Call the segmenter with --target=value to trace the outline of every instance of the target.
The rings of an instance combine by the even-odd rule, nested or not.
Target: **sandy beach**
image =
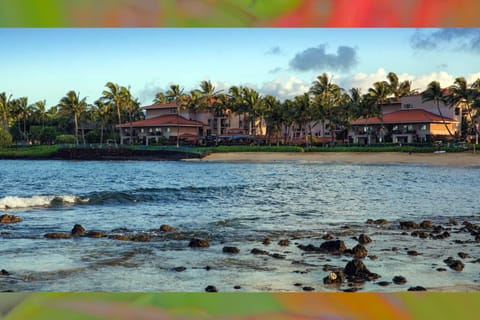
[[[438,166],[467,167],[480,167],[480,154],[466,153],[442,153],[438,154],[430,153],[412,153],[412,154],[396,152],[384,152],[380,153],[372,152],[332,152],[298,153],[268,152],[237,152],[233,153],[214,153],[207,156],[199,161],[240,162],[263,162],[286,161],[307,161],[325,163],[375,164],[416,164]]]

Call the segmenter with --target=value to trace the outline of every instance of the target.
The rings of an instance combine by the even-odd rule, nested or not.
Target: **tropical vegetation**
[[[178,109],[197,110],[206,110],[218,115],[230,112],[236,115],[247,128],[251,135],[261,135],[272,138],[278,144],[303,144],[309,147],[315,142],[312,132],[312,127],[318,124],[323,127],[322,133],[328,130],[335,133],[329,136],[332,140],[346,137],[351,121],[362,118],[377,117],[381,119],[381,105],[418,92],[412,89],[410,81],[400,81],[394,72],[389,72],[385,81],[375,82],[364,94],[359,88],[343,89],[325,73],[318,76],[312,83],[308,91],[295,97],[282,101],[271,95],[262,95],[257,90],[244,86],[232,86],[226,90],[219,90],[209,81],[201,81],[198,88],[187,92],[178,84],[171,85],[167,91],[156,93],[153,103],[174,103]],[[47,107],[45,100],[30,102],[27,97],[14,97],[5,92],[0,92],[0,128],[9,134],[15,144],[51,144],[63,141],[76,144],[97,143],[101,144],[110,141],[119,141],[119,129],[117,125],[123,123],[130,123],[130,135],[132,135],[132,122],[145,118],[138,98],[133,96],[128,86],[123,86],[113,82],[107,82],[101,96],[90,102],[77,91],[70,90],[54,105]],[[421,93],[423,101],[434,101],[438,107],[441,101],[454,109],[461,103],[469,116],[463,136],[479,131],[474,121],[480,113],[480,79],[468,84],[465,78],[459,77],[450,87],[443,87],[436,81],[430,83],[426,90]],[[295,138],[295,131],[302,131],[302,142]],[[218,132],[211,132],[218,137],[220,124],[213,126]],[[322,137],[322,145],[326,144],[326,138]]]

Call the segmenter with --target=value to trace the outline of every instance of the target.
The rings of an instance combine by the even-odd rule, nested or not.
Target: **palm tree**
[[[426,90],[422,93],[422,102],[434,101],[436,103],[439,114],[442,119],[444,125],[448,132],[451,137],[453,137],[453,135],[445,121],[445,118],[444,118],[440,108],[440,102],[446,103],[445,102],[446,98],[442,89],[439,82],[437,81],[431,81],[428,86]]]
[[[78,145],[78,123],[80,116],[85,110],[87,105],[86,102],[86,98],[80,99],[80,94],[75,92],[76,91],[71,90],[59,101],[58,107],[65,113],[74,113],[75,135],[75,144]]]
[[[169,90],[167,91],[166,96],[168,102],[175,102],[177,109],[177,121],[180,114],[180,108],[183,106],[185,98],[183,87],[181,90],[179,86],[180,85],[175,84],[171,85]],[[177,132],[176,143],[177,149],[179,146],[179,129],[180,127],[178,122],[177,124]]]
[[[104,90],[102,93],[102,98],[103,98],[112,104],[113,108],[115,108],[117,113],[118,120],[117,125],[118,123],[119,135],[120,143],[123,144],[123,140],[121,138],[121,132],[122,128],[120,126],[122,122],[121,119],[121,112],[123,111],[124,107],[123,101],[124,99],[122,95],[121,88],[119,85],[111,82],[107,82],[106,86],[108,90]]]
[[[280,141],[279,134],[281,130],[283,119],[283,113],[282,106],[280,102],[277,98],[270,95],[264,96],[264,115],[266,126],[266,135],[270,141],[272,133],[276,133],[276,142],[278,147]]]
[[[100,134],[100,143],[102,146],[103,142],[104,130],[107,123],[109,119],[111,110],[111,103],[107,102],[106,103],[103,99],[99,99],[94,102],[94,103],[92,107],[93,112],[95,113],[98,118],[100,122],[101,133]]]
[[[250,131],[249,129],[251,135],[256,136],[257,133],[256,128],[256,123],[258,116],[263,104],[263,100],[258,92],[250,88],[244,87],[242,91],[243,97],[243,101],[245,105],[245,110],[248,115],[249,120],[250,124]]]
[[[163,104],[167,102],[167,99],[164,93],[160,92],[158,92],[155,96],[154,100],[153,101],[154,104]]]
[[[7,99],[7,96],[5,92],[1,92],[3,93],[0,93],[0,116],[1,126],[4,130],[8,131],[9,126],[9,122],[11,118],[11,94]]]
[[[297,96],[294,99],[294,104],[296,111],[296,120],[300,127],[300,129],[304,128],[304,137],[306,146],[309,146],[309,141],[308,123],[312,121],[312,102],[308,93],[304,93],[303,95]],[[311,134],[311,127],[310,129],[310,136]]]
[[[20,120],[23,120],[23,132],[20,128],[19,124],[19,127],[21,134],[25,140],[25,144],[26,143],[28,142],[27,125],[27,120],[29,117],[33,109],[33,107],[28,105],[28,98],[26,97],[22,97],[18,99],[17,98],[16,104],[18,112],[17,115],[20,124]]]
[[[45,111],[46,105],[46,100],[40,100],[42,101],[37,101],[35,104],[36,112],[38,115],[40,119],[42,124],[42,128],[44,128],[45,124],[46,110]]]

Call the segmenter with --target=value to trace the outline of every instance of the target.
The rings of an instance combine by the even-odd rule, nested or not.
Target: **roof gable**
[[[350,123],[353,125],[378,124],[388,124],[411,123],[420,123],[447,122],[459,122],[455,120],[450,118],[440,116],[430,112],[423,109],[409,109],[407,110],[401,110],[389,113],[383,115],[383,120],[374,117],[366,119],[359,119]]]

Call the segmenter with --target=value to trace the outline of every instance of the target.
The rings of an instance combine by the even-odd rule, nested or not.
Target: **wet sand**
[[[441,153],[437,154],[431,153],[412,153],[412,154],[397,152],[323,152],[301,153],[267,152],[234,152],[230,153],[213,153],[201,159],[200,161],[239,162],[264,162],[287,161],[306,161],[324,163],[372,164],[414,164],[438,166],[461,167],[480,167],[480,153],[475,154],[471,153]]]

